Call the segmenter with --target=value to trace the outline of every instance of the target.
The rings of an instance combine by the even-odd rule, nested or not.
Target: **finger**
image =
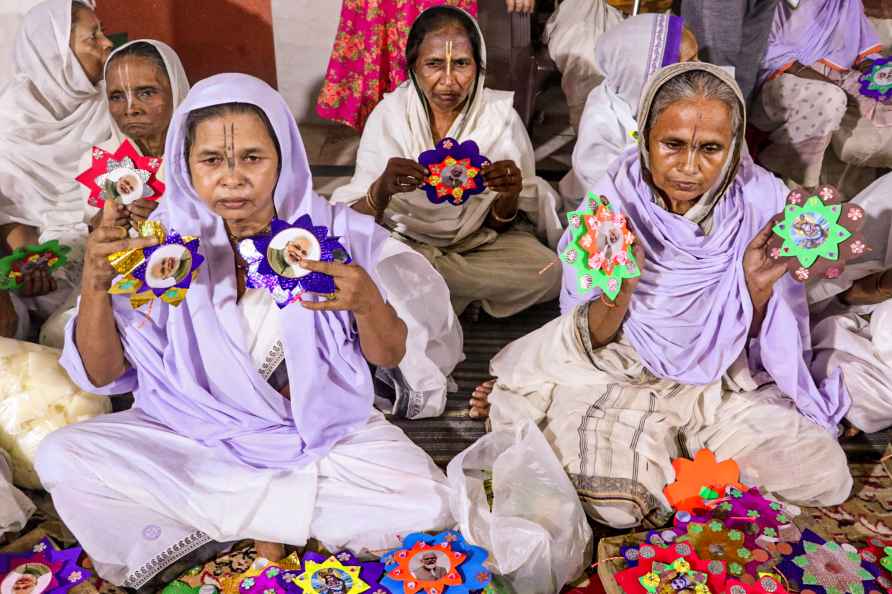
[[[335,311],[348,310],[349,306],[344,302],[340,302],[339,300],[317,301],[307,301],[301,300],[300,304],[306,309],[314,311]]]
[[[48,292],[53,293],[51,292],[55,292],[58,288],[58,285],[56,280],[51,274],[48,278]]]
[[[102,243],[124,239],[128,236],[128,231],[124,225],[103,225],[94,231],[93,236],[93,241],[97,243]],[[125,216],[125,222],[129,221]]]
[[[154,237],[140,237],[106,242],[98,244],[95,250],[96,254],[102,256],[107,256],[120,251],[142,249],[156,245],[158,240]]]
[[[100,226],[104,227],[107,226],[113,226],[123,210],[123,206],[112,200],[106,200],[102,210],[102,217]]]
[[[773,228],[779,220],[783,220],[783,214],[778,214],[773,217],[757,234],[750,242],[750,247],[753,249],[763,249],[771,238],[773,233]]]
[[[300,262],[301,267],[312,272],[318,272],[329,275],[335,278],[339,278],[345,276],[353,266],[337,262],[329,262],[305,259]]]
[[[33,275],[29,274],[25,274],[22,279],[21,293],[25,296],[32,296],[34,287],[34,282]]]
[[[424,166],[414,161],[405,160],[407,161],[401,163],[399,168],[396,171],[397,174],[410,176],[418,178],[422,178],[427,176],[429,172]]]
[[[151,213],[155,209],[148,205],[152,202],[140,204],[138,200],[127,207],[127,212],[132,216],[138,216],[142,218],[147,218]]]

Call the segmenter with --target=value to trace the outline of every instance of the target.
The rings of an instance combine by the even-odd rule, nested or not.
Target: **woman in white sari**
[[[24,279],[24,287],[16,304],[18,317],[27,317],[31,311],[45,319],[64,302],[79,279],[83,246],[87,232],[78,182],[74,180],[80,159],[91,146],[109,139],[111,126],[101,87],[102,67],[113,45],[104,35],[94,12],[92,0],[46,0],[27,13],[16,38],[14,54],[15,77],[0,93],[0,220],[7,249],[13,250],[32,244],[55,239],[72,248],[69,265],[52,277],[44,270]]]
[[[685,26],[682,18],[664,14],[640,14],[615,25],[600,38],[594,49],[595,64],[606,79],[588,95],[579,125],[579,131],[572,157],[572,168],[561,182],[560,189],[566,211],[573,210],[585,194],[607,170],[611,163],[629,146],[634,144],[637,131],[636,110],[645,81],[660,68],[679,62],[696,60],[699,48],[695,37]]]
[[[560,274],[555,253],[541,242],[554,246],[562,230],[556,211],[556,193],[535,174],[532,146],[521,121],[513,107],[512,94],[484,89],[485,47],[477,22],[463,11],[445,6],[426,10],[414,23],[407,46],[410,80],[385,97],[371,115],[365,127],[357,157],[356,173],[350,183],[334,192],[332,202],[352,204],[359,211],[379,216],[394,235],[425,256],[446,279],[455,311],[460,314],[470,303],[479,301],[486,312],[496,317],[505,317],[557,296]],[[482,171],[488,189],[461,206],[431,203],[420,188],[427,171],[415,161],[443,137],[474,141],[493,164]]]

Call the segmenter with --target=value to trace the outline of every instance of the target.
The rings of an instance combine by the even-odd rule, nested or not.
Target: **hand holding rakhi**
[[[422,186],[428,174],[427,169],[418,163],[410,159],[396,157],[389,160],[385,169],[378,180],[377,194],[372,198],[389,200],[394,194],[409,192],[416,190]],[[375,204],[383,209],[387,204]]]
[[[521,171],[513,161],[509,160],[503,160],[484,166],[481,170],[487,189],[491,190],[501,195],[515,197],[519,196],[523,187],[523,175]]]
[[[115,201],[108,201],[114,205],[115,217],[113,224],[115,226],[126,228],[130,228],[130,215],[125,206]],[[104,209],[100,209],[92,218],[89,224],[89,227],[91,231],[99,228],[102,224],[104,213]]]
[[[102,211],[101,225],[91,233],[86,244],[82,285],[87,290],[106,292],[110,288],[112,281],[118,274],[109,261],[107,257],[120,251],[141,249],[158,244],[154,237],[129,238],[128,228],[116,224],[119,215],[117,205],[111,201],[106,201]]]
[[[142,224],[159,205],[158,201],[141,198],[124,207],[127,215],[130,226],[135,229],[139,229]]]
[[[19,294],[23,297],[39,297],[53,292],[57,290],[57,282],[53,277],[51,272],[46,266],[35,268],[23,273],[22,278],[22,287]]]
[[[335,283],[336,291],[333,298],[320,302],[300,300],[301,305],[305,308],[313,311],[340,310],[350,311],[357,316],[367,315],[383,304],[384,300],[377,287],[364,269],[356,264],[345,264],[338,262],[326,262],[305,259],[300,263],[301,267],[312,272],[319,272],[331,276]]]
[[[750,242],[744,254],[743,261],[743,268],[749,293],[754,307],[759,308],[764,307],[768,302],[772,294],[774,284],[782,277],[787,270],[787,261],[772,259],[768,253],[768,243],[771,238],[773,226],[783,219],[783,214],[774,216]]]

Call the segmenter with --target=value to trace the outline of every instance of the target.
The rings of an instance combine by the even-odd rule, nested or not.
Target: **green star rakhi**
[[[587,207],[567,214],[571,239],[559,257],[576,270],[579,289],[583,294],[597,287],[613,301],[621,290],[623,280],[640,276],[640,269],[634,257],[632,247],[634,236],[629,229],[626,217],[613,209],[605,197],[589,193],[587,199]]]
[[[892,97],[892,58],[885,58],[874,61],[869,70],[860,77],[860,92],[863,96],[872,98],[878,101],[885,101]]]
[[[16,250],[0,260],[0,290],[10,290],[15,291],[21,288],[25,274],[43,268],[51,272],[65,265],[70,248],[59,244],[58,240],[52,240],[39,245],[30,245]]]
[[[855,204],[842,204],[842,196],[834,187],[825,185],[814,189],[805,188],[794,190],[788,195],[783,213],[783,219],[773,226],[773,235],[767,247],[769,257],[775,260],[787,259],[789,271],[795,280],[802,282],[821,277],[831,279],[839,276],[848,261],[870,251],[859,231],[863,223],[864,210]]]

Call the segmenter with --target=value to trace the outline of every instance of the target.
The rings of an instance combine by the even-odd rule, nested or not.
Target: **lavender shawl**
[[[185,120],[191,110],[228,102],[250,103],[259,107],[268,115],[281,146],[282,168],[274,196],[278,217],[292,221],[305,213],[341,237],[356,263],[371,272],[386,234],[371,218],[344,207],[334,207],[314,193],[306,154],[294,120],[283,98],[264,82],[245,74],[222,74],[198,83],[174,113],[164,152],[168,159],[167,197],[152,216],[180,233],[199,236],[206,262],[183,303],[177,308],[155,301],[149,319],[131,309],[126,298],[114,298],[114,313],[130,368],[119,379],[106,386],[93,386],[87,377],[73,340],[77,317],[69,323],[61,362],[78,385],[94,393],[110,395],[134,391],[135,405],[173,431],[211,447],[226,450],[243,463],[258,468],[284,468],[304,464],[326,454],[335,442],[366,422],[372,410],[373,390],[368,366],[362,354],[351,314],[343,312],[312,312],[294,304],[282,310],[283,343],[290,384],[290,402],[269,386],[253,365],[244,337],[239,313],[233,255],[222,219],[205,207],[193,189],[184,158]]]
[[[785,276],[776,284],[759,337],[752,341],[747,340],[753,311],[742,267],[743,255],[750,241],[771,217],[782,210],[787,192],[785,186],[768,172],[747,161],[738,168],[741,146],[738,141],[725,179],[719,181],[708,235],[695,220],[673,214],[661,206],[643,171],[646,150],[643,139],[639,147],[630,147],[619,157],[592,190],[607,197],[626,214],[647,255],[645,267],[630,304],[622,330],[644,364],[656,376],[687,384],[705,385],[719,380],[745,348],[755,377],[765,371],[784,394],[792,398],[803,415],[829,429],[833,429],[851,404],[838,371],[817,387],[806,364],[810,359],[809,316],[804,286]],[[742,106],[742,96],[733,78],[718,67],[700,63],[685,63],[664,68],[647,82],[637,120],[646,123],[656,91],[671,78],[691,70],[707,70],[737,91]],[[565,264],[561,297],[562,311],[566,312],[593,297],[579,294],[574,268]],[[562,250],[570,238],[566,233],[559,244]]]
[[[778,2],[766,52],[760,68],[758,85],[782,72],[795,61],[807,66],[820,62],[837,71],[846,71],[868,56],[878,53],[882,47],[875,31],[865,15],[861,0],[806,0],[793,10],[787,2]]]

